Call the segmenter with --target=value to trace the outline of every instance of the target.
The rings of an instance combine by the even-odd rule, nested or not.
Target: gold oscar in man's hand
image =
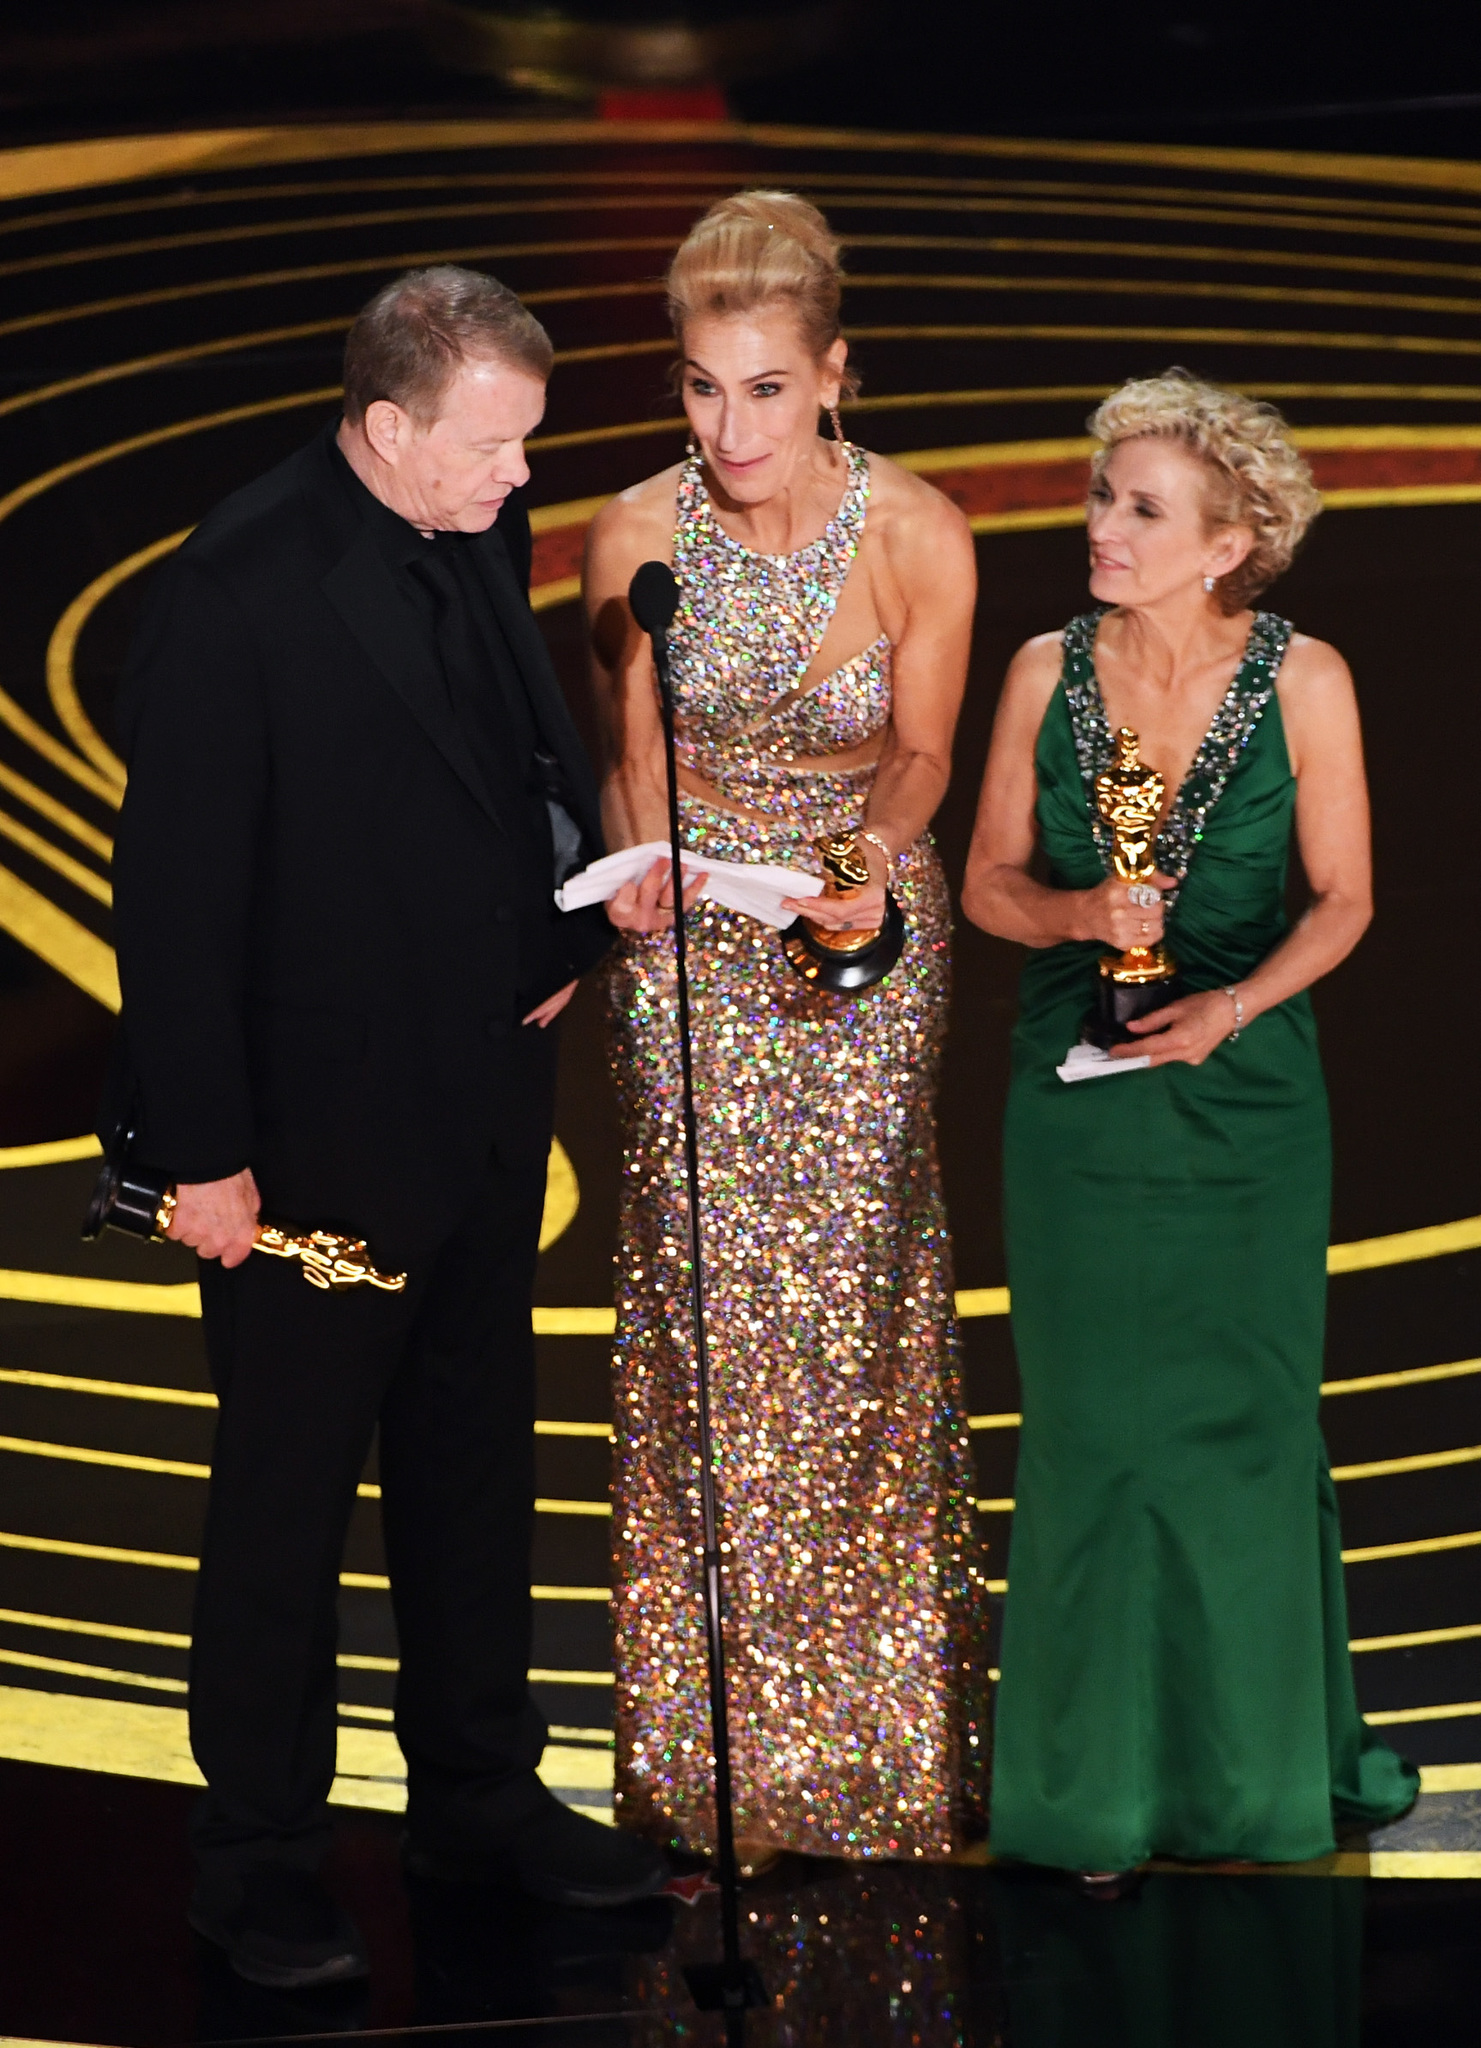
[[[1112,764],[1093,781],[1097,808],[1112,834],[1112,871],[1126,884],[1133,901],[1151,909],[1159,898],[1149,879],[1156,873],[1155,843],[1166,792],[1166,777],[1140,760],[1138,734],[1124,725],[1117,731]],[[1176,964],[1162,941],[1101,956],[1096,1008],[1089,1031],[1091,1041],[1105,1047],[1134,1038],[1126,1024],[1172,1000],[1179,991],[1175,986]]]

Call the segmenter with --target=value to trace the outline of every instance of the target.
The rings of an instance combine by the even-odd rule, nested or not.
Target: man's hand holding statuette
[[[189,1245],[203,1258],[219,1258],[226,1269],[241,1265],[252,1251],[260,1215],[260,1198],[251,1169],[245,1168],[231,1177],[206,1183],[181,1183],[176,1186],[176,1205],[167,1234],[170,1239]]]

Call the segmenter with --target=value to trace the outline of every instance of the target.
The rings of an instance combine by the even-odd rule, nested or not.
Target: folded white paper
[[[782,930],[792,922],[796,913],[780,908],[784,899],[811,897],[823,891],[821,878],[785,867],[704,859],[686,849],[680,860],[686,878],[700,873],[706,877],[700,894],[728,908]],[[667,862],[671,854],[667,842],[650,842],[604,857],[570,878],[554,897],[559,908],[567,912],[611,899],[626,882],[640,880],[657,860]]]
[[[1104,1076],[1128,1073],[1150,1067],[1150,1055],[1113,1059],[1108,1051],[1087,1043],[1078,1043],[1068,1050],[1064,1062],[1055,1070],[1062,1082],[1071,1083]]]

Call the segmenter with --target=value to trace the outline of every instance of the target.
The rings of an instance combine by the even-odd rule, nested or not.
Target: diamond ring
[[[1162,898],[1159,890],[1149,884],[1137,882],[1130,885],[1127,890],[1128,901],[1137,908],[1150,909],[1160,905]]]

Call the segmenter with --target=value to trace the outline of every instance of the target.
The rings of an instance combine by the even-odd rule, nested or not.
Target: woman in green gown
[[[1418,1774],[1370,1733],[1358,1715],[1349,1660],[1337,1507],[1318,1423],[1330,1193],[1329,1115],[1307,988],[1349,953],[1372,915],[1367,804],[1355,694],[1342,657],[1250,603],[1286,565],[1320,501],[1274,410],[1175,370],[1126,385],[1099,409],[1088,522],[1095,610],[1019,650],[998,713],[962,903],[975,924],[1034,949],[1023,974],[1005,1138],[1006,1251],[1024,1406],[995,1742],[991,1837],[994,1853],[1078,1871],[1108,1895],[1148,1856],[1298,1862],[1332,1850],[1335,1825],[1389,1822],[1413,1804]],[[1093,1006],[1101,954],[1165,941],[1188,992],[1139,1021],[1110,1060],[1135,1062],[1071,1084],[1057,1074]],[[1118,880],[1093,789],[1123,725],[1167,782],[1150,884]],[[1290,930],[1283,903],[1292,818],[1312,901]]]

